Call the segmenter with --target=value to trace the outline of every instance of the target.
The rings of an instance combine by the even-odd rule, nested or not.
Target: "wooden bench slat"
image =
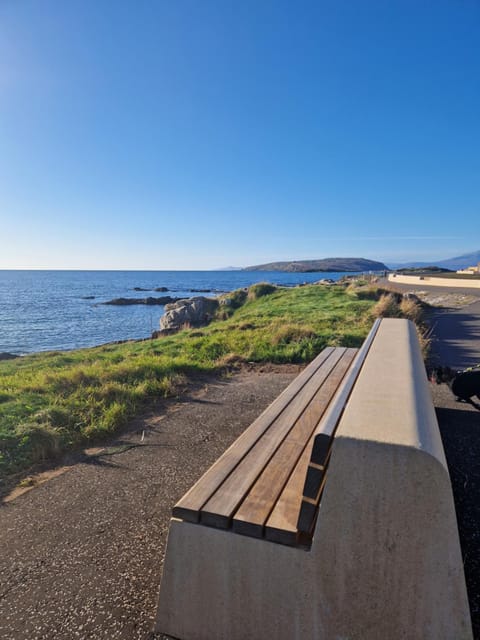
[[[298,527],[297,529],[298,516],[302,502],[302,493],[313,444],[313,436],[309,442],[281,494],[272,512],[265,525],[265,538],[271,541],[293,546],[298,540]]]
[[[261,538],[263,534],[264,523],[277,496],[275,495],[283,486],[291,473],[292,460],[298,461],[298,456],[300,447],[299,443],[285,440],[280,448],[275,452],[274,461],[272,459],[256,483],[254,489],[250,492],[233,517],[232,522],[232,528],[234,532]]]
[[[305,495],[302,499],[297,527],[299,536],[303,535],[307,536],[311,536],[314,528],[319,507],[320,500],[323,493],[327,477],[327,476],[324,472],[321,477],[318,489],[317,496],[313,499],[306,498]],[[327,461],[326,468],[328,467],[329,455]]]
[[[336,348],[316,372],[303,387],[301,392],[291,401],[275,422],[274,427],[264,434],[261,441],[257,446],[250,450],[215,493],[201,509],[201,522],[208,525],[223,528],[228,528],[232,517],[238,506],[243,500],[246,493],[255,482],[281,443],[318,390],[318,386],[327,378],[345,352],[344,348]]]
[[[322,426],[325,421],[325,413],[323,415],[303,452],[302,456],[272,511],[265,525],[265,537],[273,542],[278,542],[289,545],[295,544],[303,534],[311,531],[307,528],[299,529],[298,523],[305,489],[307,472],[311,464],[312,451],[315,439],[319,437]],[[343,397],[343,390],[349,382],[352,370],[358,361],[354,360],[338,387],[336,394],[326,411],[327,412],[338,399]],[[324,435],[323,443],[328,442],[328,445],[323,446],[325,452],[322,465],[318,464],[317,470],[324,476],[322,472],[327,466],[332,443],[332,437]],[[349,349],[353,358],[358,357],[359,349]],[[310,504],[303,509],[309,514],[309,523],[312,518]]]
[[[232,525],[234,531],[257,537],[262,537],[264,532],[264,526],[295,467],[326,409],[349,368],[356,353],[357,349],[347,349],[324,381],[279,447],[234,515]],[[289,514],[289,519],[296,524],[298,518],[300,506],[299,501],[296,512]]]
[[[334,434],[353,388],[380,325],[381,320],[377,319],[356,357],[349,371],[341,385],[335,397],[319,424],[315,434],[310,463],[306,472],[302,503],[300,509],[297,527],[300,533],[308,533],[312,530],[318,506],[325,482],[325,473],[328,466],[327,462],[331,447],[331,439]]]
[[[334,347],[326,347],[276,399],[205,473],[199,480],[181,499],[174,507],[172,513],[173,517],[179,518],[191,522],[199,522],[200,510],[214,493],[220,484],[227,478],[237,465],[274,422],[334,351]]]

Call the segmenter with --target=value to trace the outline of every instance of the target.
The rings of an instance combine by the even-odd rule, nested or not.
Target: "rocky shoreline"
[[[163,334],[175,332],[184,327],[197,327],[207,325],[213,318],[221,303],[227,299],[211,298],[200,296],[187,299],[179,300],[174,303],[165,305],[165,313],[160,319],[160,331],[154,333],[152,337],[158,337]]]
[[[124,297],[116,298],[102,303],[100,304],[107,305],[121,306],[136,305],[159,305],[164,306],[168,304],[175,303],[183,298],[168,296],[163,296],[161,297],[133,298],[122,298]]]

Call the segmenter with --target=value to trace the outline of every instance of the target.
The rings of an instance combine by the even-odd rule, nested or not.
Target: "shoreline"
[[[337,342],[354,347],[361,343],[370,326],[370,310],[375,303],[371,296],[361,297],[341,286],[331,287],[314,286],[283,288],[254,285],[248,290],[233,294],[229,304],[218,305],[215,322],[202,327],[163,336],[104,342],[99,346],[63,351],[53,350],[27,354],[1,364],[0,407],[0,474],[9,474],[40,460],[53,457],[79,443],[96,442],[120,429],[153,398],[175,396],[189,378],[201,373],[230,369],[241,362],[304,363],[309,361],[329,343]]]
[[[115,341],[146,339],[158,328],[159,318],[163,311],[163,306],[140,304],[122,306],[101,304],[115,299],[145,297],[144,290],[166,289],[173,296],[184,299],[202,295],[213,297],[264,281],[288,288],[314,283],[322,279],[340,280],[344,277],[357,278],[365,276],[364,272],[305,273],[257,272],[81,272],[4,272],[0,276],[0,325],[1,329],[0,352],[8,352],[18,355],[91,348]]]
[[[432,283],[421,276],[396,276],[396,274],[388,274],[387,278],[382,278],[375,274],[369,274],[352,272],[333,282],[333,286],[340,284],[342,279],[354,279],[358,276],[371,276],[378,279],[377,286],[401,285],[399,290],[404,291],[406,286],[419,287],[432,287],[431,293],[437,293],[436,288],[445,290],[451,287],[457,289],[471,289],[464,294],[472,297],[460,304],[455,304],[451,306],[467,306],[476,300],[480,293],[480,278],[476,287],[468,286],[469,280],[461,280],[461,285],[452,284],[453,278],[446,279],[446,284]],[[22,358],[63,354],[125,344],[132,344],[146,342],[157,339],[159,336],[153,335],[158,330],[154,329],[150,336],[125,338],[86,345],[82,345],[62,348],[43,349],[18,353],[11,351],[0,351],[0,364]],[[275,286],[290,289],[311,285],[324,284],[319,282],[295,284],[276,284]],[[217,298],[234,290],[217,292],[213,296],[204,296]],[[426,302],[432,306],[450,306],[441,304],[437,305],[430,301],[427,296]],[[460,295],[461,291],[451,291],[451,297]],[[179,298],[184,301],[190,298]],[[432,275],[432,279],[437,277]],[[446,299],[448,303],[448,293]]]

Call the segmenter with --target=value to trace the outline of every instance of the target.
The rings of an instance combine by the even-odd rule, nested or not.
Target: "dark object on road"
[[[475,367],[469,368],[462,371],[455,371],[449,367],[438,367],[434,369],[431,375],[431,381],[437,384],[447,383],[458,400],[467,402],[471,404],[475,407],[480,410],[480,405],[473,401],[471,397],[476,396],[480,401],[480,365]]]

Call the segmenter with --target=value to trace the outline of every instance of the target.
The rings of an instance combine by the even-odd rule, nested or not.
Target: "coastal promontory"
[[[388,270],[387,266],[381,262],[360,258],[323,258],[325,259],[274,262],[258,265],[245,267],[244,271],[271,271],[294,272],[354,272],[377,271]]]

